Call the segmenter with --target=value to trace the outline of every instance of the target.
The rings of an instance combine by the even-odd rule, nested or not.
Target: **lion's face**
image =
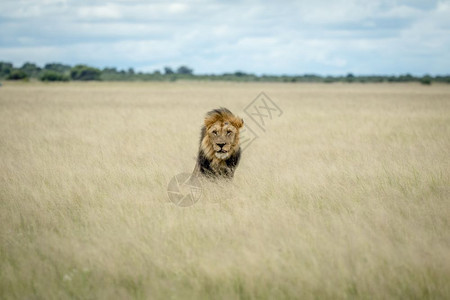
[[[211,144],[215,152],[214,155],[219,159],[223,160],[229,157],[231,153],[233,147],[236,143],[236,136],[238,131],[237,128],[227,121],[223,122],[218,121],[208,128],[207,133],[209,137]]]
[[[224,160],[230,157],[233,153],[239,149],[239,130],[243,125],[243,121],[240,117],[235,116],[229,111],[225,109],[220,109],[209,112],[205,119],[204,135],[202,139],[201,146],[206,156],[210,159],[217,162]]]

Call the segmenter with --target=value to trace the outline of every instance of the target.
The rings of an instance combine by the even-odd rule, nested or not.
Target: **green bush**
[[[430,76],[425,76],[421,78],[420,82],[425,85],[431,85],[432,81]]]
[[[193,73],[193,69],[191,69],[185,66],[181,66],[177,69],[177,73],[180,74],[185,74],[192,75]]]
[[[53,71],[46,71],[40,78],[41,81],[48,81],[46,82],[55,81],[69,81],[69,77],[63,74]]]
[[[0,62],[0,77],[7,77],[11,72],[13,68],[13,64],[12,63],[4,62]]]
[[[59,63],[49,63],[44,66],[44,70],[49,71],[59,72],[60,73],[67,74],[70,72],[71,68],[71,66],[70,65],[66,65]]]
[[[93,80],[100,80],[101,72],[99,69],[91,67],[84,65],[78,65],[74,67],[73,67],[70,73],[71,78],[74,80],[88,81]]]
[[[21,68],[20,66],[20,70],[26,73],[28,77],[37,77],[39,74],[41,70],[41,68],[34,63],[26,62],[26,64],[25,62]]]
[[[10,80],[20,80],[27,79],[28,77],[28,76],[24,71],[15,69],[14,70],[13,69],[9,75],[8,75],[7,79]]]

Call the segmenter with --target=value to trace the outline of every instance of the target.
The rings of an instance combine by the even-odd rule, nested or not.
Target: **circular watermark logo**
[[[177,205],[182,207],[186,207],[194,205],[200,198],[202,194],[202,190],[200,180],[196,177],[189,173],[180,173],[172,178],[168,185],[167,190],[170,201]]]

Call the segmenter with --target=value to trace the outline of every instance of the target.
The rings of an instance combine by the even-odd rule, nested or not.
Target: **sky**
[[[169,66],[175,69],[182,64],[193,68],[195,74],[205,74],[241,71],[258,74],[289,75],[304,74],[337,75],[351,73],[359,75],[395,75],[409,73],[415,75],[440,75],[450,74],[450,0],[325,0],[291,1],[287,0],[271,1],[155,1],[131,0],[102,1],[64,0],[0,0],[0,61],[12,62],[17,67],[26,62],[34,62],[43,67],[46,63],[58,62],[73,65],[82,63],[97,67],[133,68],[137,71],[151,72]]]

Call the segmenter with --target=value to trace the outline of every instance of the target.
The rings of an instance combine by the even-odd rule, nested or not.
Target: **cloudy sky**
[[[52,61],[73,64],[83,63],[102,68],[106,66],[125,68],[131,67],[141,71],[151,71],[169,66],[189,65],[196,74],[231,72],[238,70],[260,74],[344,74],[351,72],[358,74],[450,74],[450,0],[328,0],[231,1],[200,0],[183,2],[130,0],[102,1],[63,0],[0,0],[0,61],[9,61],[18,66],[29,60],[42,66]]]

